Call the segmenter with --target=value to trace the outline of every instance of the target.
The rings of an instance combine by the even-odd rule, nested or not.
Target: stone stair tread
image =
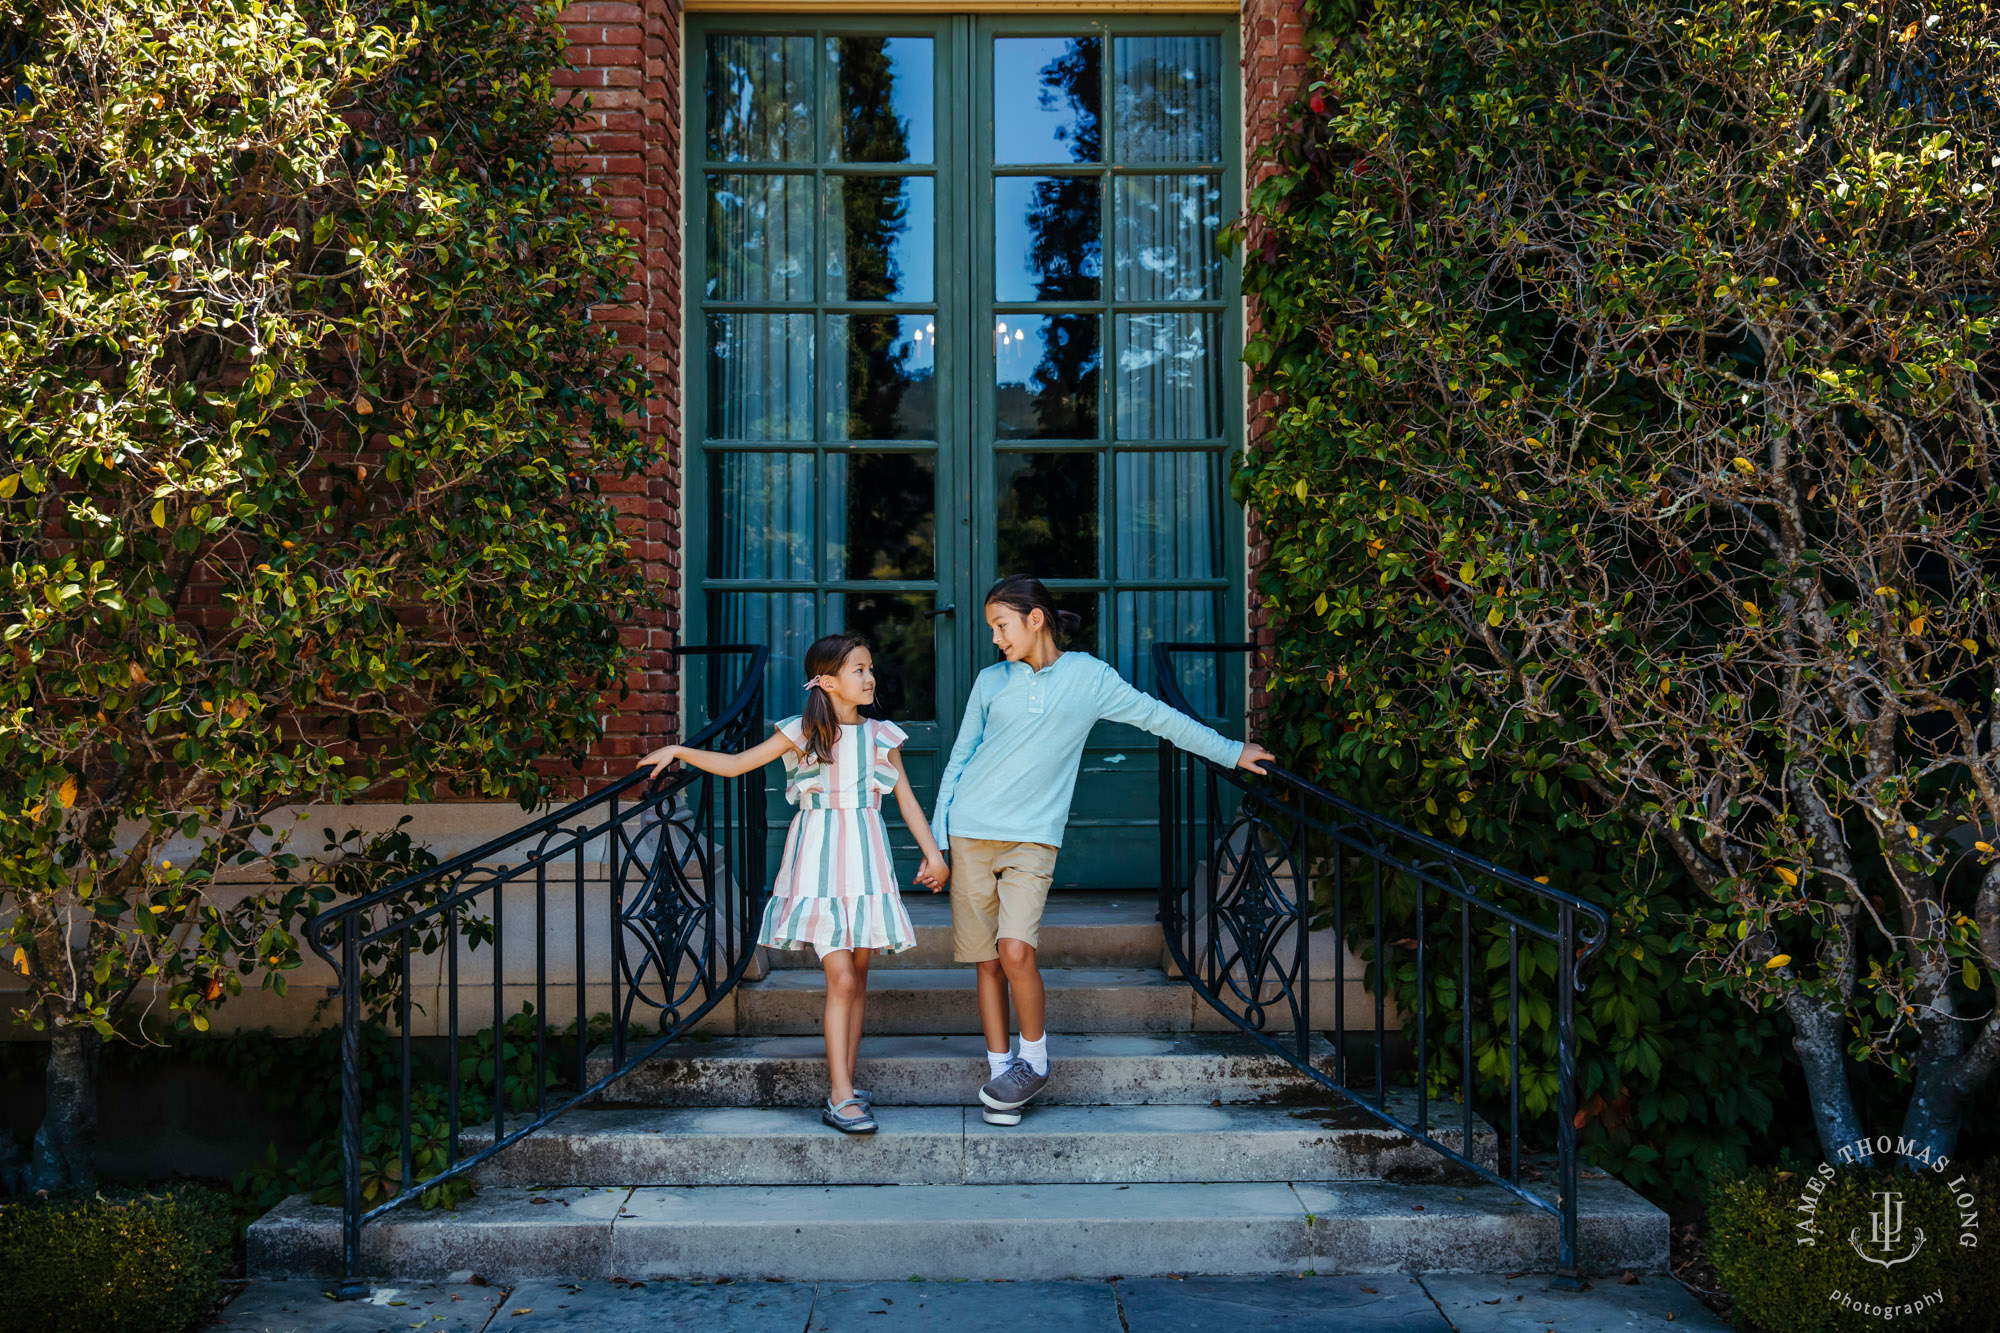
[[[1251,1106],[1034,1106],[1016,1128],[988,1125],[976,1106],[912,1106],[879,1109],[880,1132],[868,1138],[845,1139],[820,1123],[816,1108],[581,1108],[510,1148],[479,1170],[481,1183],[566,1187],[617,1182],[644,1185],[711,1186],[760,1184],[1153,1183],[1438,1176],[1446,1162],[1430,1149],[1350,1105],[1290,1108]],[[1490,1165],[1495,1159],[1494,1138],[1483,1124],[1475,1128],[1474,1156]],[[464,1134],[463,1151],[476,1153],[491,1142],[490,1128],[479,1125]]]
[[[487,1188],[454,1211],[405,1208],[381,1218],[363,1232],[363,1268],[372,1274],[428,1280],[469,1269],[497,1282],[540,1276],[701,1277],[818,1279],[1107,1277],[1175,1273],[1505,1271],[1553,1267],[1554,1218],[1496,1186],[1351,1181],[1015,1185],[773,1186],[557,1189]],[[1597,1269],[1662,1271],[1667,1261],[1668,1218],[1627,1187],[1593,1171],[1578,1194],[1585,1256]],[[295,1195],[250,1228],[249,1268],[257,1277],[316,1276],[333,1272],[339,1260],[339,1212]]]

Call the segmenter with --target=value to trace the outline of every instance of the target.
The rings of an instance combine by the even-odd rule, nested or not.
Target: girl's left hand
[[[917,882],[927,885],[933,893],[941,891],[950,875],[949,865],[942,857],[926,858],[916,877]]]

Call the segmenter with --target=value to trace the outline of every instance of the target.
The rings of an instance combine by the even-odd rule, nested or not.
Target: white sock
[[[1047,1031],[1042,1038],[1030,1041],[1024,1037],[1019,1038],[1019,1057],[1028,1063],[1037,1075],[1044,1075],[1048,1072],[1049,1062],[1046,1050]]]
[[[986,1055],[989,1065],[989,1078],[998,1079],[1004,1072],[1011,1060],[1010,1052],[1005,1050],[998,1052],[987,1050]]]

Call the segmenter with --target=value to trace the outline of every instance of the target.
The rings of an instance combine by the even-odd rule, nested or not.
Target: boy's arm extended
[[[1099,719],[1133,725],[1171,742],[1176,746],[1225,767],[1241,767],[1263,773],[1262,762],[1273,758],[1270,752],[1250,741],[1238,742],[1225,737],[1155,697],[1140,692],[1107,666],[1100,679],[1098,711]]]
[[[761,767],[798,748],[781,731],[775,731],[764,742],[748,750],[733,754],[725,752],[703,750],[677,745],[665,746],[646,755],[639,762],[640,766],[651,766],[656,777],[670,764],[679,761],[706,772],[725,777],[734,777]]]

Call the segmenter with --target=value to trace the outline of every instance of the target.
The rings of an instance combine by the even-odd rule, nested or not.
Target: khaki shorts
[[[1047,844],[952,837],[950,844],[951,866],[950,897],[952,910],[954,957],[959,962],[974,963],[998,959],[997,940],[1002,937],[1019,940],[1033,947],[1037,945],[1039,928],[1059,849]]]

